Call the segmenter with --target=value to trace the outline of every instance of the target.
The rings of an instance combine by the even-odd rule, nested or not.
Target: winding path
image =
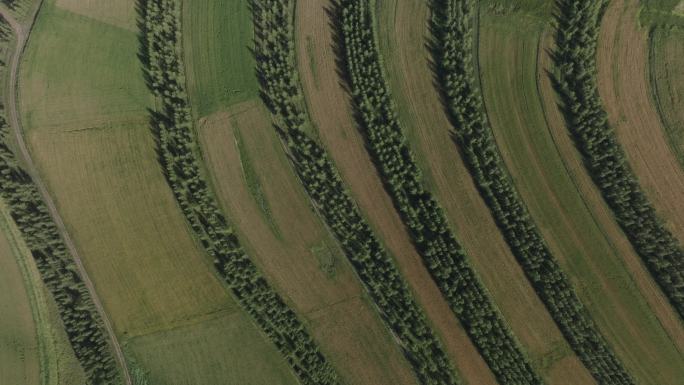
[[[89,277],[74,243],[68,233],[58,210],[37,170],[26,144],[23,133],[17,108],[18,80],[18,72],[21,58],[39,10],[43,1],[39,0],[24,24],[18,22],[4,5],[0,5],[0,15],[9,23],[15,34],[16,46],[11,59],[9,70],[7,108],[9,123],[15,134],[18,149],[27,171],[31,176],[34,183],[37,187],[61,236],[75,263],[97,310],[103,321],[104,325],[123,375],[125,384],[132,385],[131,377],[119,342],[113,329],[111,322],[104,309],[93,284]]]

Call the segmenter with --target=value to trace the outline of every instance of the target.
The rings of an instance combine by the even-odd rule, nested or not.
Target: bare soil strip
[[[455,231],[471,258],[474,266],[492,295],[514,333],[536,363],[548,383],[566,383],[570,381],[583,384],[593,383],[591,376],[570,349],[543,305],[529,283],[494,222],[488,208],[474,185],[471,177],[464,164],[450,135],[451,127],[433,83],[429,52],[425,47],[429,14],[425,4],[398,1],[383,5],[380,40],[383,47],[393,94],[398,101],[400,116],[408,132],[414,150],[422,161],[423,172],[432,183],[432,187],[446,211]]]
[[[653,279],[647,269],[614,219],[612,212],[603,199],[599,191],[588,174],[582,162],[581,156],[577,150],[565,126],[564,120],[558,107],[558,100],[549,75],[554,66],[550,53],[553,48],[553,36],[549,29],[542,38],[538,59],[539,63],[538,84],[539,90],[544,107],[548,128],[552,136],[557,149],[574,184],[599,227],[611,246],[620,257],[631,276],[632,280],[643,296],[651,310],[669,336],[672,342],[680,353],[684,351],[684,327],[665,296]],[[610,8],[604,17],[604,23],[617,23],[619,18],[614,18],[614,8]]]
[[[399,268],[411,287],[416,298],[428,317],[463,379],[474,384],[496,384],[490,371],[445,302],[414,249],[390,199],[386,193],[364,146],[363,139],[359,134],[352,120],[352,112],[348,95],[341,85],[336,66],[331,22],[327,12],[334,5],[328,0],[319,0],[312,3],[298,2],[296,21],[297,56],[305,94],[313,122],[318,127],[321,140],[327,148],[357,203],[390,252],[396,257]]]
[[[351,384],[404,385],[416,385],[416,380],[396,343],[365,296],[359,281],[344,256],[310,207],[310,203],[292,170],[269,118],[269,113],[259,101],[251,101],[232,106],[228,112],[220,112],[200,121],[199,136],[205,161],[210,171],[219,200],[237,229],[244,246],[264,274],[279,293],[286,293],[286,298],[295,311],[311,323],[310,330],[326,357],[330,358],[341,377]],[[240,132],[244,148],[251,156],[251,166],[260,178],[264,196],[269,203],[273,220],[280,232],[276,234],[260,212],[246,185],[240,152],[236,143],[235,131]]]
[[[0,14],[8,21],[15,33],[16,45],[10,64],[10,74],[8,82],[8,103],[7,108],[11,127],[14,131],[20,154],[49,211],[76,265],[96,308],[102,319],[117,360],[121,368],[124,381],[128,385],[133,385],[122,350],[107,314],[104,309],[75,246],[66,229],[64,223],[39,174],[30,155],[25,142],[17,108],[17,76],[21,57],[42,1],[40,1],[32,16],[28,18],[28,25],[24,26],[18,23],[11,15],[5,7],[0,7]]]

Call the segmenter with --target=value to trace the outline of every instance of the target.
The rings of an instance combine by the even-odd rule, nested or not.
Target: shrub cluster
[[[9,133],[9,127],[4,117],[0,117],[0,196],[7,204],[9,211],[34,259],[43,282],[54,299],[68,338],[78,360],[84,370],[89,384],[95,385],[118,384],[120,380],[116,361],[113,355],[99,314],[71,256],[67,249],[49,212],[30,176],[20,167],[14,154],[6,145]]]
[[[455,384],[459,382],[448,359],[392,259],[380,243],[345,188],[337,170],[322,146],[308,134],[312,128],[306,110],[295,64],[292,26],[294,0],[259,0],[253,2],[254,23],[256,28],[256,53],[259,77],[262,83],[262,95],[274,115],[277,129],[285,145],[297,174],[318,211],[339,242],[385,322],[396,337],[421,384]]]
[[[436,59],[439,82],[463,157],[478,187],[507,242],[535,289],[574,351],[600,384],[632,384],[633,380],[615,356],[576,294],[571,284],[546,245],[538,228],[529,214],[527,208],[515,188],[507,173],[482,106],[482,97],[478,88],[473,62],[473,20],[475,0],[441,0],[434,3],[434,22]]]
[[[141,2],[139,9],[142,14],[141,28],[142,56],[150,88],[158,99],[158,112],[152,114],[152,123],[158,142],[159,157],[169,183],[186,219],[205,250],[213,259],[215,268],[239,302],[279,349],[303,384],[319,385],[338,384],[337,374],[322,354],[296,315],[276,292],[272,289],[242,248],[233,230],[222,213],[201,172],[199,153],[193,133],[192,117],[185,88],[185,81],[181,50],[181,9],[179,0],[149,0]]]
[[[342,0],[341,5],[341,32],[344,42],[343,60],[353,95],[359,125],[366,138],[371,153],[399,212],[418,250],[437,285],[489,366],[502,384],[540,384],[541,380],[531,367],[520,347],[490,299],[482,284],[467,260],[466,255],[449,226],[442,209],[432,195],[425,187],[420,173],[395,114],[396,109],[392,102],[383,72],[381,59],[374,34],[372,2],[367,0]]]
[[[621,227],[661,288],[682,319],[684,319],[684,252],[678,240],[663,225],[653,207],[647,199],[625,157],[624,152],[608,123],[607,115],[601,104],[596,81],[596,50],[600,16],[605,0],[594,2],[574,0],[564,0],[559,2],[560,13],[558,23],[556,60],[559,71],[558,84],[564,104],[566,122],[584,158],[586,166]]]

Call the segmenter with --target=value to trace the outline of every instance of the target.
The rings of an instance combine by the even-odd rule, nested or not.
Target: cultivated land
[[[160,378],[161,372],[173,367],[176,375],[164,383],[220,383],[211,379],[224,378],[226,368],[214,365],[211,349],[201,344],[229,345],[235,342],[230,335],[214,332],[215,323],[207,321],[220,317],[241,333],[254,336],[248,342],[240,342],[243,349],[272,357],[256,363],[258,369],[245,372],[242,377],[259,376],[249,383],[271,383],[263,373],[270,373],[284,383],[294,383],[294,378],[280,375],[289,371],[275,349],[241,313],[226,291],[216,278],[206,258],[195,245],[158,165],[153,141],[148,124],[146,107],[152,102],[144,83],[137,56],[138,44],[136,33],[107,23],[101,8],[87,5],[77,14],[61,8],[53,1],[48,1],[42,9],[26,53],[20,82],[22,115],[31,151],[81,254],[87,269],[121,340],[133,351],[136,359],[145,369],[154,368],[150,378]],[[165,342],[164,331],[184,325],[186,336],[214,334],[213,338],[201,340],[192,345],[181,343],[175,353],[185,358],[185,365],[145,355]],[[103,2],[135,21],[134,3],[125,1]],[[136,350],[138,341],[129,337],[145,335],[145,349]],[[239,314],[233,318],[224,318],[227,313]]]
[[[128,359],[143,371],[149,384],[171,385],[204,384],[296,385],[300,382],[273,343],[235,301],[189,227],[164,176],[149,121],[149,108],[159,105],[145,85],[140,62],[135,0],[45,0],[22,60],[19,84],[19,107],[28,147],[85,265]],[[247,254],[288,307],[293,310],[344,384],[419,384],[414,372],[331,232],[313,208],[275,130],[271,114],[262,101],[255,71],[252,13],[249,0],[177,0],[181,3],[186,84],[206,179]],[[480,0],[475,49],[485,108],[505,164],[534,221],[613,351],[639,385],[678,385],[684,377],[684,325],[622,231],[586,169],[558,107],[558,93],[552,84],[553,0]],[[452,128],[437,90],[429,42],[430,1],[375,0],[376,28],[392,97],[429,190],[434,193],[492,299],[537,372],[548,385],[587,385],[596,383],[561,334],[516,261],[467,170],[450,133]],[[598,56],[600,94],[610,120],[648,198],[676,236],[684,240],[684,95],[679,87],[684,81],[684,0],[611,0],[602,21]],[[353,198],[398,267],[464,384],[493,385],[497,382],[424,267],[374,165],[354,119],[349,93],[340,77],[332,15],[336,0],[294,1],[296,61],[315,135],[329,152]],[[69,344],[54,304],[18,231],[0,201],[0,384],[69,385],[85,383],[85,376]],[[13,13],[20,21],[30,13],[30,0],[21,0]]]
[[[638,20],[637,16],[638,2],[630,0],[613,2],[607,11],[602,24],[599,45],[598,67],[599,73],[599,90],[611,124],[646,195],[654,206],[659,216],[678,239],[684,239],[684,206],[681,199],[684,188],[684,170],[679,164],[675,153],[671,150],[656,107],[651,96],[648,74],[648,38],[647,31],[638,27]]]
[[[579,295],[613,348],[632,374],[644,383],[675,383],[681,374],[677,368],[681,368],[682,356],[640,292],[611,239],[606,237],[591,211],[587,207],[566,169],[546,125],[544,113],[537,91],[537,78],[546,74],[537,72],[537,52],[543,25],[516,22],[520,18],[515,13],[498,16],[484,16],[480,27],[480,62],[486,107],[498,144],[517,187],[555,255],[572,278]],[[675,331],[681,337],[681,326],[674,323]],[[627,249],[628,258],[635,258],[631,250]],[[660,358],[644,359],[656,355]],[[511,85],[503,88],[499,84]]]
[[[456,366],[461,378],[472,383],[495,383],[493,376],[479,355],[442,297],[412,245],[400,219],[382,185],[353,121],[348,95],[341,85],[337,70],[333,36],[328,11],[333,6],[333,2],[319,1],[312,5],[299,3],[295,20],[299,68],[307,104],[313,122],[318,129],[318,135],[332,157],[353,197],[377,234],[395,258],[400,269],[439,336],[447,352]]]
[[[0,298],[1,313],[8,316],[2,318],[2,322],[0,337],[3,341],[0,351],[0,379],[4,383],[20,383],[30,385],[66,385],[85,382],[84,375],[65,334],[54,303],[46,290],[30,253],[21,239],[18,230],[10,219],[5,207],[1,204],[0,233],[0,268],[2,286]]]
[[[233,106],[226,113],[219,113],[207,119],[200,125],[199,132],[202,148],[222,205],[230,218],[235,218],[234,224],[247,251],[279,292],[287,294],[290,304],[308,321],[311,332],[326,356],[335,361],[337,371],[351,383],[391,383],[414,384],[415,380],[404,362],[399,350],[365,298],[361,288],[344,256],[313,212],[290,167],[264,107],[257,100]],[[249,167],[257,178],[258,184],[248,182]],[[265,214],[261,202],[268,202],[269,211]]]
[[[538,370],[548,383],[567,383],[569,378],[578,383],[592,383],[591,377],[568,347],[543,305],[539,300],[507,246],[472,181],[449,134],[451,128],[434,85],[430,65],[430,52],[425,48],[427,31],[428,11],[425,4],[408,4],[401,2],[392,2],[380,8],[380,42],[384,52],[387,72],[402,121],[411,140],[412,148],[418,157],[423,172],[444,208],[456,232],[482,279],[515,335],[527,351]],[[417,65],[415,57],[423,63]]]
[[[684,90],[681,86],[684,82],[684,72],[680,70],[684,65],[684,45],[680,43],[684,40],[684,27],[670,27],[653,27],[650,35],[649,68],[652,93],[671,148],[680,163],[681,167],[684,167]]]
[[[206,11],[224,7],[219,0],[200,7],[185,2],[184,20],[195,20],[194,24],[184,24],[186,52],[190,87],[194,113],[198,117],[197,128],[202,152],[221,205],[237,231],[242,244],[269,281],[303,319],[325,356],[329,358],[344,381],[350,383],[397,384],[416,384],[415,379],[394,340],[376,313],[344,255],[313,210],[307,197],[292,169],[271,121],[269,112],[257,96],[258,83],[254,75],[255,67],[250,51],[252,32],[250,13],[243,14],[219,13],[220,18],[210,22],[216,15]],[[192,46],[197,40],[209,45],[219,43],[220,33],[215,30],[226,25],[241,26],[240,39],[230,40],[230,47],[223,47],[219,55],[197,56]],[[199,84],[212,81],[217,89],[241,89],[250,99],[232,98],[220,93],[205,95]],[[207,76],[214,68],[222,68],[229,63],[231,76],[223,77],[218,81]],[[238,9],[247,9],[246,2],[240,1]],[[213,106],[207,116],[205,106]]]
[[[0,319],[0,382],[10,384],[17,384],[36,385],[40,384],[40,355],[36,333],[37,329],[33,317],[26,286],[18,261],[8,239],[6,226],[3,226],[3,230],[0,234],[0,314],[4,314]]]
[[[249,1],[243,0],[225,2],[211,0],[207,1],[183,1],[184,13],[183,23],[188,91],[196,114],[203,117],[233,104],[258,98],[258,84],[256,80],[254,56],[250,50],[253,44],[252,16],[249,7]]]
[[[684,333],[680,319],[659,287],[654,281],[640,258],[635,253],[630,243],[613,218],[613,214],[588,174],[579,153],[576,149],[573,139],[569,135],[562,115],[558,107],[559,102],[550,76],[538,76],[538,87],[543,104],[547,125],[558,152],[561,156],[568,174],[573,178],[574,184],[605,236],[622,258],[626,268],[630,271],[634,283],[639,289],[647,301],[650,307],[680,352],[684,351]],[[548,26],[541,39],[538,60],[539,73],[547,74],[553,72],[555,68],[550,53],[553,48],[553,37]]]

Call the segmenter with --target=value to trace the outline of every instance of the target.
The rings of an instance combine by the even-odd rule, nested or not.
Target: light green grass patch
[[[188,89],[197,117],[202,117],[232,105],[258,96],[258,84],[255,72],[255,62],[251,50],[253,38],[252,16],[248,6],[249,0],[240,0],[228,2],[220,0],[211,0],[207,1],[183,1],[184,42]]]
[[[20,78],[20,100],[23,123],[27,130],[38,129],[67,130],[100,126],[146,116],[146,108],[152,101],[145,85],[137,56],[138,40],[135,33],[57,8],[53,2],[47,1],[41,11],[22,62]]]
[[[684,44],[684,29],[663,27],[657,27],[652,29],[649,41],[649,67],[651,87],[651,91],[670,145],[680,163],[684,168],[684,86],[684,70]]]
[[[658,26],[673,25],[684,26],[684,0],[640,0],[640,21],[642,25],[651,26],[660,25]]]
[[[485,13],[493,15],[503,16],[528,17],[530,16],[545,19],[549,16],[554,6],[554,0],[480,0],[480,9]]]
[[[131,1],[91,0],[56,0],[56,6],[76,14],[88,17],[98,21],[122,28],[132,31],[136,31],[136,1]]]
[[[135,338],[127,342],[127,347],[139,363],[146,369],[149,383],[157,385],[175,385],[198,384],[225,385],[241,384],[258,385],[297,385],[297,381],[275,347],[263,339],[251,325],[252,321],[240,312],[236,312],[187,327],[183,327]]]
[[[684,16],[684,1],[682,1],[674,8],[673,12],[676,14]]]

